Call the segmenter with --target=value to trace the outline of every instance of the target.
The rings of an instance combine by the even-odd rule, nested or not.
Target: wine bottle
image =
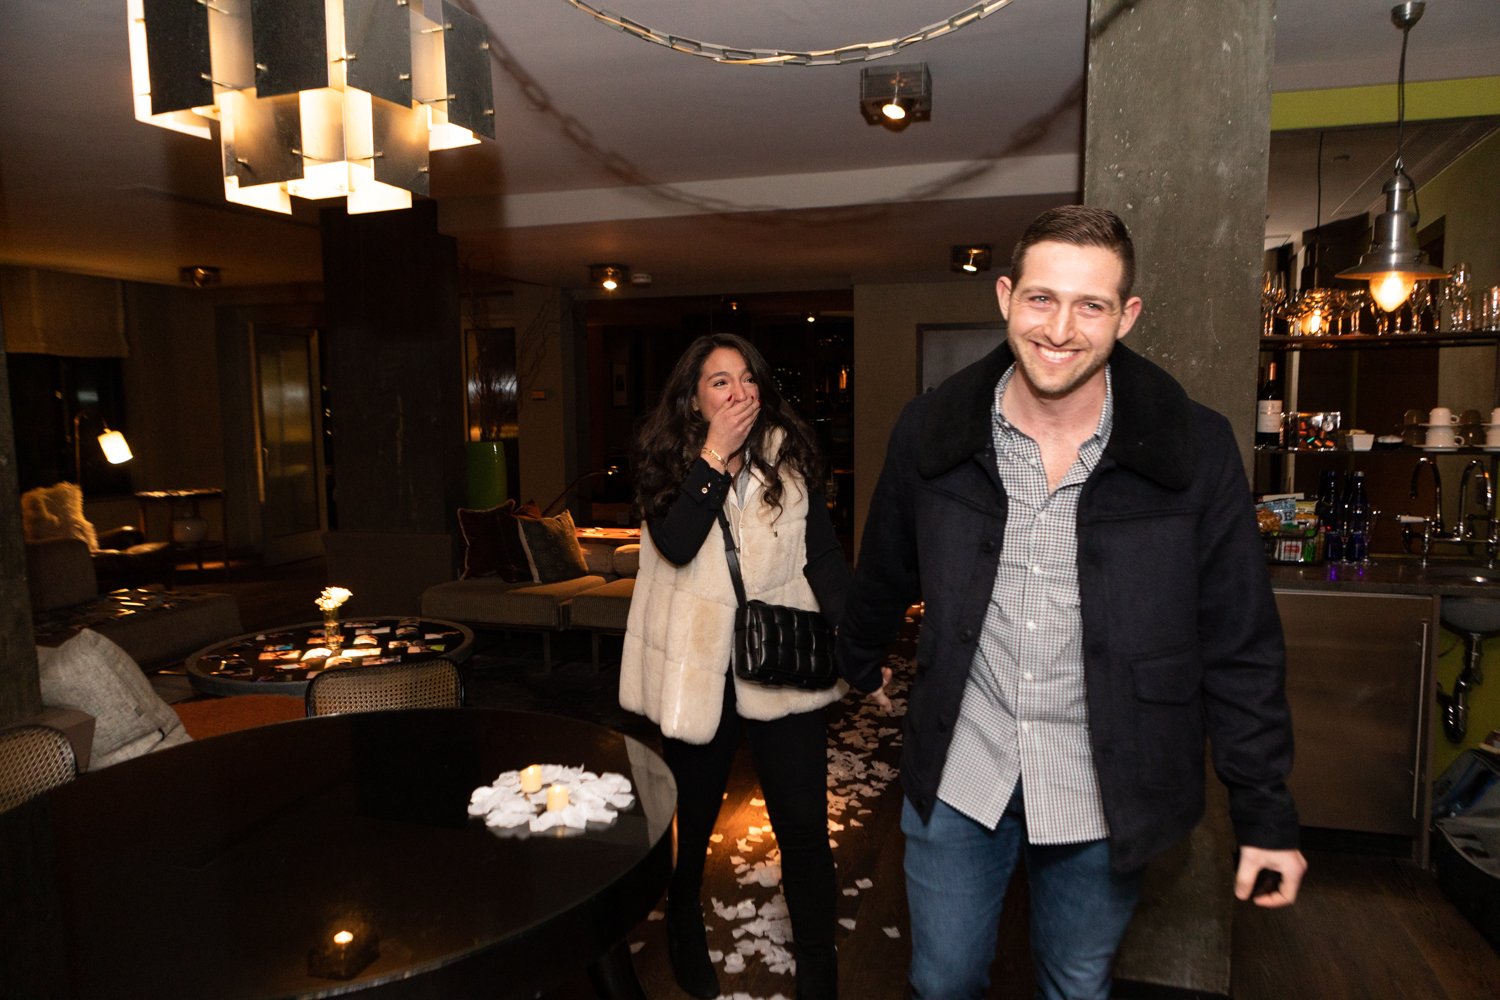
[[[1274,361],[1269,363],[1265,380],[1260,384],[1257,394],[1257,412],[1255,442],[1256,448],[1273,448],[1280,447],[1282,443],[1283,399],[1280,386],[1277,380],[1277,367]]]

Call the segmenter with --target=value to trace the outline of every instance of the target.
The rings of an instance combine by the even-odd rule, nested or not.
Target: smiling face
[[[1024,389],[1039,401],[1060,400],[1084,392],[1103,392],[1103,369],[1116,341],[1130,330],[1139,314],[1142,301],[1135,296],[1122,301],[1120,290],[1124,270],[1119,256],[1106,248],[1042,241],[1027,248],[1016,277],[1001,277],[996,285],[1001,311],[1008,321],[1007,341],[1015,356]]]
[[[710,421],[715,413],[728,403],[759,398],[759,391],[754,376],[739,351],[728,347],[717,347],[705,359],[700,370],[694,402],[694,408],[704,421]]]

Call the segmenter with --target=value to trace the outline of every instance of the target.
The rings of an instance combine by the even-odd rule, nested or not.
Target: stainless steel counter
[[[1281,590],[1479,597],[1500,598],[1500,567],[1489,569],[1470,560],[1433,557],[1424,568],[1417,556],[1399,555],[1375,555],[1368,566],[1271,564],[1270,569],[1273,588]]]

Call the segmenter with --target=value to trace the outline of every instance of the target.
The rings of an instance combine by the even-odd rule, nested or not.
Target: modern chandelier
[[[445,0],[441,5],[442,23],[430,20],[404,0],[127,0],[136,119],[203,138],[212,138],[212,122],[218,121],[226,200],[288,214],[292,196],[307,199],[345,198],[350,214],[409,208],[412,194],[429,194],[429,152],[477,143],[480,137],[496,137],[488,39],[481,20]]]

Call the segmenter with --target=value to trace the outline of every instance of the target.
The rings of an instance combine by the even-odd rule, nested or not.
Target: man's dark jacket
[[[1229,791],[1231,817],[1240,843],[1272,850],[1297,847],[1297,816],[1284,782],[1292,762],[1292,739],[1284,689],[1284,645],[1240,456],[1227,420],[1191,399],[1171,376],[1121,344],[1110,355],[1115,423],[1102,457],[1083,487],[1077,509],[1077,562],[1090,736],[1116,870],[1133,870],[1189,832],[1204,810],[1204,737],[1211,737],[1213,767]],[[930,817],[996,575],[1008,504],[996,465],[991,421],[995,386],[1014,358],[1003,346],[906,406],[892,434],[869,514],[838,641],[841,666],[852,685],[865,692],[880,686],[879,665],[911,602],[925,600],[901,763],[903,789],[925,820]]]

